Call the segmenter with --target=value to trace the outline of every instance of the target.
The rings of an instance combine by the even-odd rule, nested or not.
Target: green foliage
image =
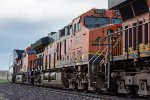
[[[0,83],[4,83],[9,82],[5,79],[0,79]]]

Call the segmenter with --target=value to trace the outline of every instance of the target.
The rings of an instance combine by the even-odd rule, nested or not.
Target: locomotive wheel
[[[37,86],[37,82],[35,80],[34,82],[34,86]]]
[[[123,94],[126,96],[124,97],[131,98],[135,95],[134,94],[132,91],[126,94]]]
[[[131,98],[136,96],[138,91],[138,87],[130,87],[130,90],[132,90],[128,93],[124,95],[128,98]]]
[[[117,84],[113,84],[112,88],[113,87],[114,88],[108,89],[108,91],[111,96],[118,95],[118,85]]]
[[[31,78],[31,80],[30,85],[33,86],[34,86],[34,78]]]
[[[97,94],[101,94],[102,92],[97,86],[96,84],[95,86],[94,89],[95,87],[94,93]]]
[[[146,100],[150,100],[150,96],[146,96],[145,98]]]
[[[98,95],[99,94],[102,92],[98,89],[97,89],[93,92]]]
[[[73,89],[74,91],[78,91],[78,85],[75,81],[73,84]]]
[[[89,92],[87,88],[86,90],[85,88],[84,93],[88,93]]]
[[[107,92],[109,92],[109,95],[113,96],[118,95],[118,92],[115,90],[111,90]]]
[[[84,91],[84,93],[88,93],[89,91],[87,87],[86,89],[84,89],[83,93]]]
[[[83,84],[84,86],[84,92],[86,93],[90,92],[88,90],[88,84]]]

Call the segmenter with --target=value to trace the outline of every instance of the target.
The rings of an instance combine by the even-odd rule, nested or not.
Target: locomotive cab
[[[17,50],[15,49],[11,55],[10,60],[10,66],[9,70],[8,79],[10,82],[22,83],[26,83],[24,82],[28,83],[30,81],[29,79],[28,72],[30,68],[29,61],[30,63],[30,60],[34,59],[35,55],[34,49],[33,51],[31,48],[27,48],[26,50]]]

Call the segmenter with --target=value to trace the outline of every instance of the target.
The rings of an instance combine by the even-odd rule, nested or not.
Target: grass
[[[4,83],[9,82],[5,79],[0,79],[0,83]]]

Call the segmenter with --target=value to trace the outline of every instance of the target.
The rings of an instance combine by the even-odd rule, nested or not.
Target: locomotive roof
[[[15,49],[13,50],[14,58],[15,59],[17,59],[22,57],[22,55],[25,51],[26,50],[21,50]]]
[[[108,8],[111,9],[116,9],[114,10],[118,9],[126,4],[127,4],[133,1],[134,0],[108,0]]]
[[[92,9],[91,9],[87,11],[86,12],[81,14],[72,20],[72,21],[77,19],[85,14],[86,14],[93,11],[94,10],[107,10],[105,9],[100,9],[94,8]]]
[[[67,27],[73,24],[71,23],[73,22],[70,23],[62,28],[60,29],[59,30],[59,31],[62,30]]]
[[[149,1],[145,0],[109,0],[109,9],[116,9],[114,10],[118,9],[119,10],[123,21],[126,21],[130,19],[134,18],[138,16],[146,13],[149,12],[149,8],[150,4],[149,6]]]
[[[45,37],[44,37],[40,39],[33,44],[31,44],[31,48],[34,49],[35,49],[41,46],[45,46],[48,45],[51,39],[51,38],[47,36]]]

